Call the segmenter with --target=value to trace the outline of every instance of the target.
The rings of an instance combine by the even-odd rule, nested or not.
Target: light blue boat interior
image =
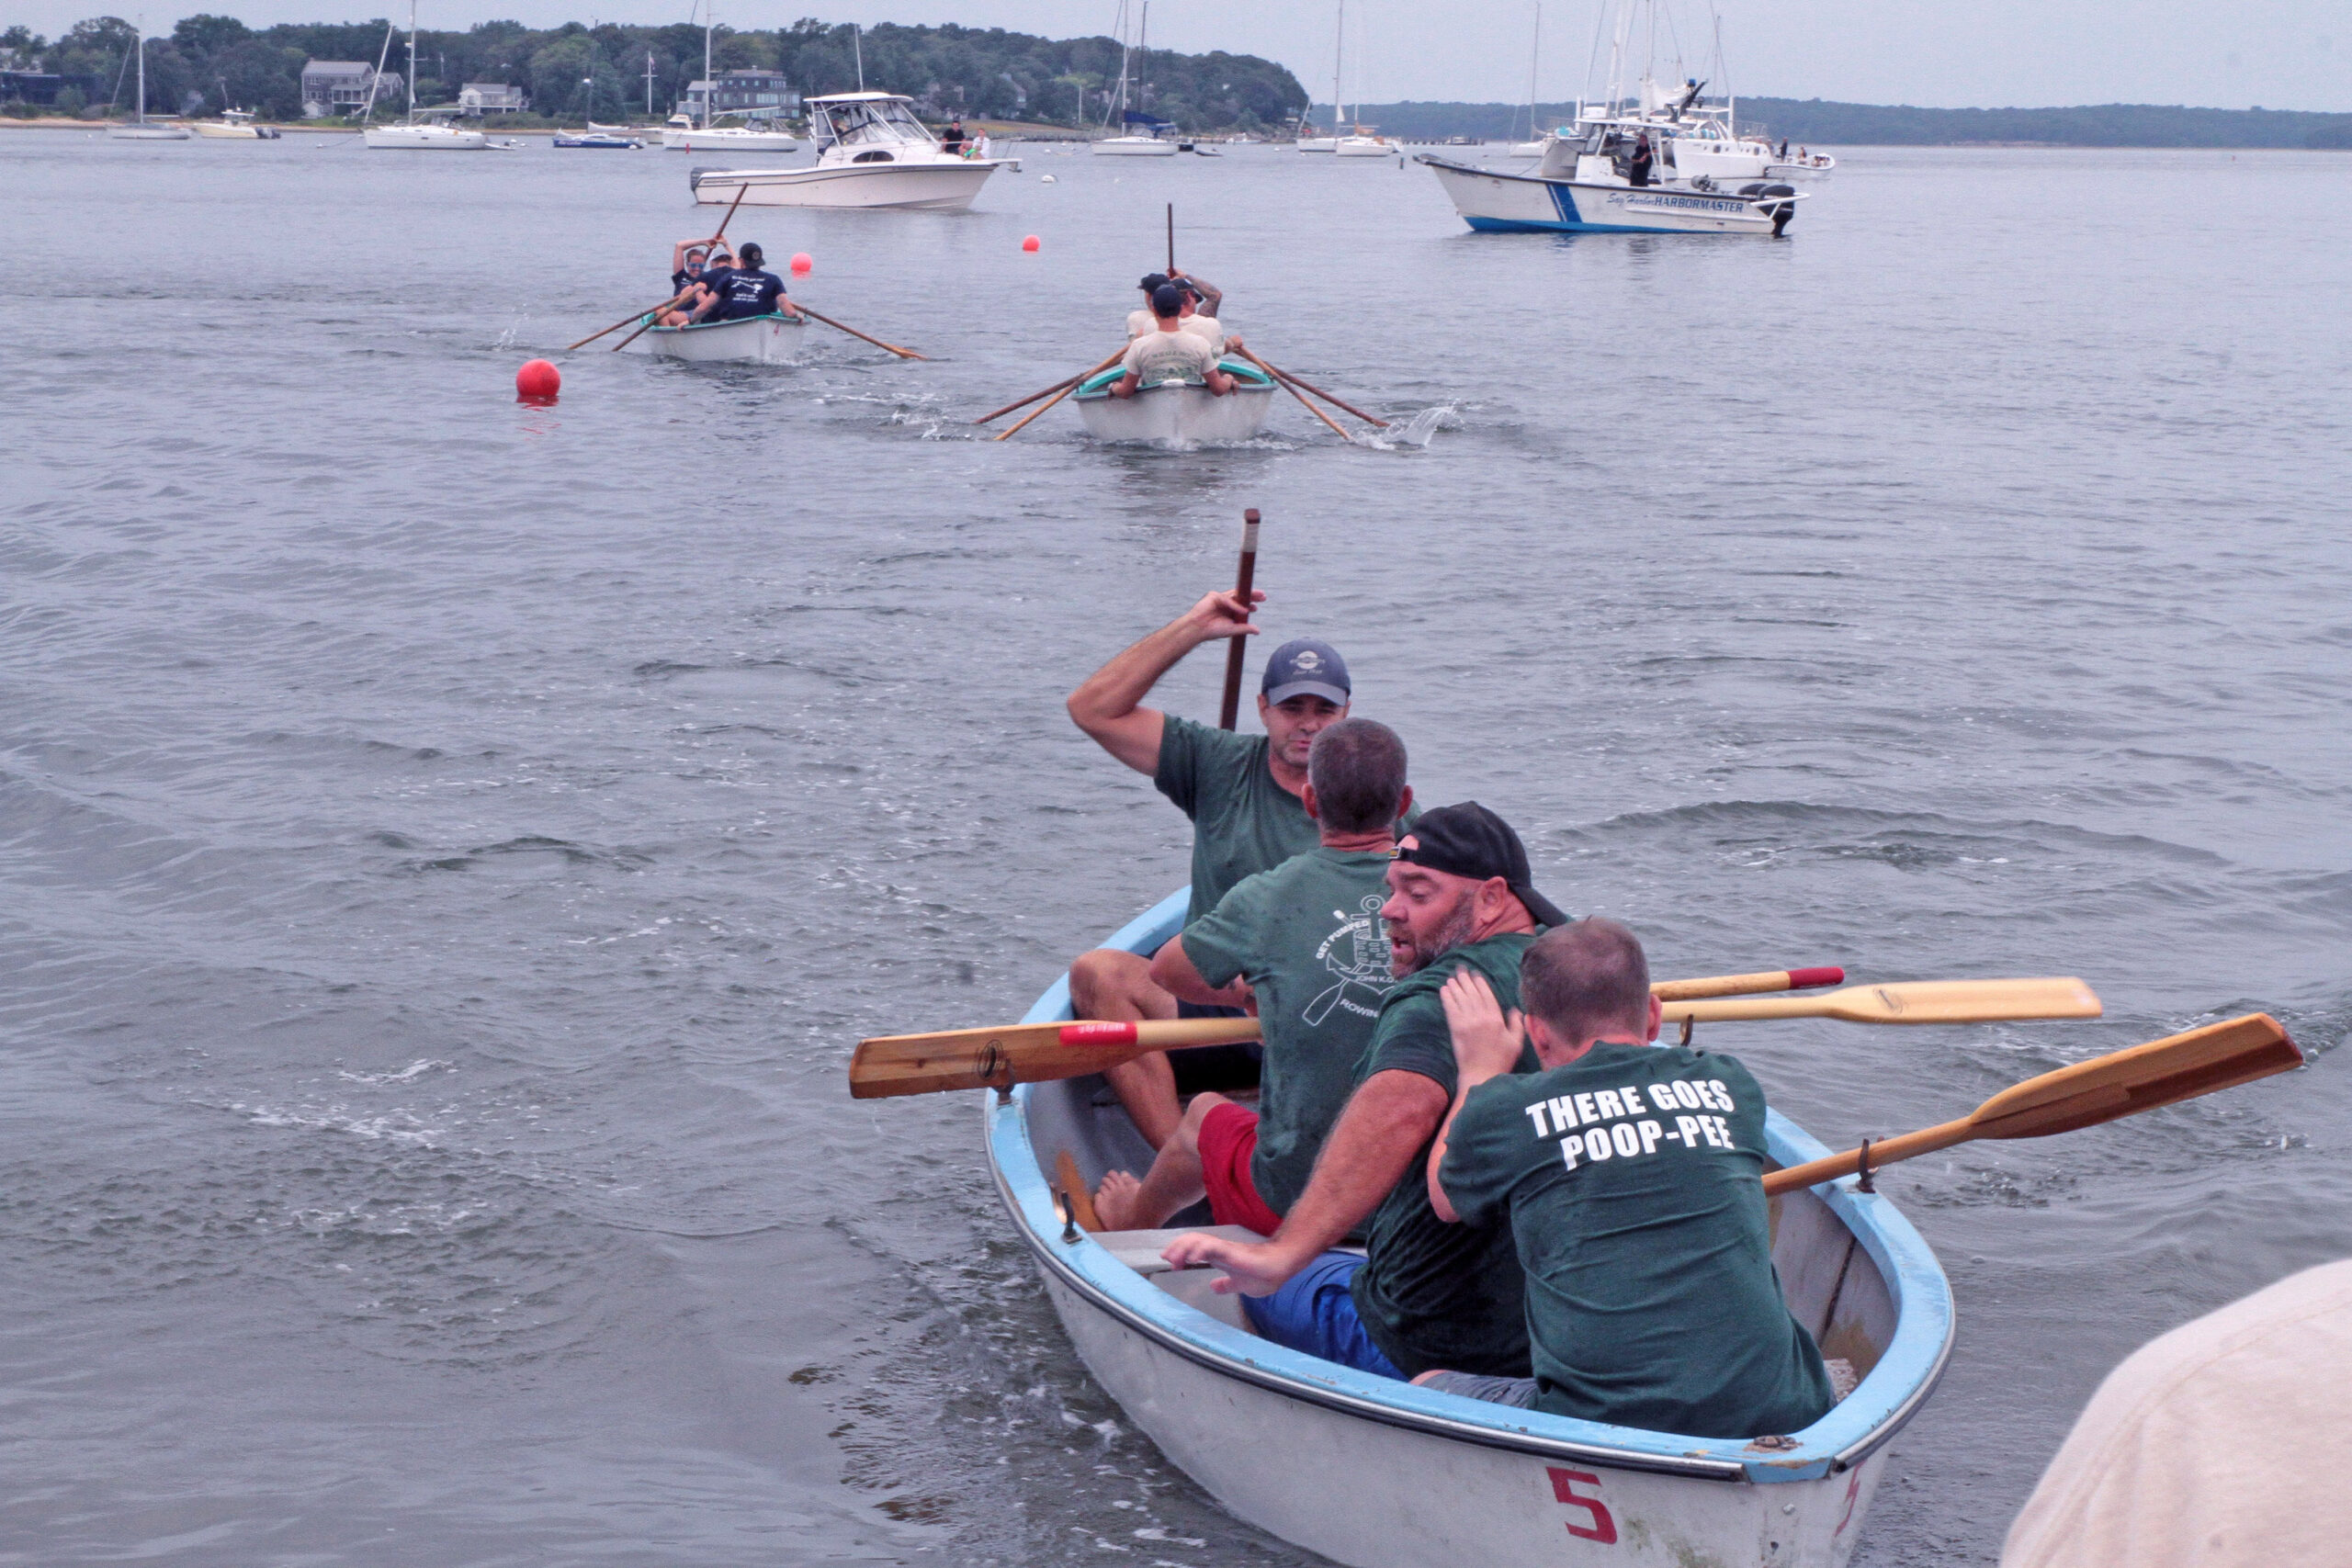
[[[1110,1126],[1133,1145],[1118,1151],[1138,1174],[1150,1156],[1098,1077],[984,1092],[990,1161],[1023,1238],[1050,1272],[1158,1343],[1206,1366],[1403,1426],[1432,1425],[1455,1437],[1541,1451],[1573,1447],[1596,1462],[1762,1483],[1813,1480],[1852,1466],[1891,1438],[1930,1393],[1950,1352],[1955,1322],[1949,1283],[1927,1243],[1884,1197],[1858,1191],[1851,1178],[1774,1201],[1774,1257],[1792,1306],[1829,1355],[1849,1360],[1860,1382],[1829,1414],[1781,1447],[1607,1426],[1437,1393],[1293,1351],[1247,1331],[1227,1303],[1205,1292],[1208,1269],[1145,1275],[1058,1214],[1048,1174],[1059,1153],[1073,1152],[1089,1184],[1100,1179],[1101,1128]],[[1189,890],[1181,888],[1114,935],[1104,946],[1148,954],[1181,930]],[[1784,1116],[1767,1111],[1770,1155],[1785,1168],[1831,1152]],[[1072,1016],[1066,976],[1041,995],[1023,1021],[1049,1021]]]
[[[1272,378],[1248,363],[1227,357],[1220,360],[1218,367],[1234,378],[1242,389],[1272,389],[1275,384]],[[1107,389],[1125,374],[1124,367],[1114,366],[1086,378],[1080,383],[1074,395],[1081,399],[1107,394]],[[1199,386],[1202,382],[1187,378],[1180,381],[1151,383],[1156,386],[1171,384]]]

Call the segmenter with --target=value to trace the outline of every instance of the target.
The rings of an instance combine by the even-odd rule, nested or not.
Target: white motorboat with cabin
[[[634,136],[592,128],[579,132],[560,132],[552,138],[551,145],[556,148],[616,150],[638,150],[645,147],[645,142]]]
[[[277,140],[283,134],[274,127],[257,124],[253,111],[225,107],[219,120],[195,121],[190,128],[200,138],[215,140]]]
[[[481,151],[488,149],[488,139],[482,131],[456,128],[444,118],[459,112],[453,107],[428,110],[426,118],[420,121],[414,97],[417,65],[417,19],[415,0],[412,0],[412,13],[408,44],[408,67],[405,77],[407,103],[405,121],[398,126],[365,126],[362,132],[365,147],[376,150]],[[363,118],[372,112],[373,88]]]
[[[1142,386],[1127,398],[1113,398],[1108,389],[1125,375],[1124,367],[1115,366],[1085,379],[1072,397],[1089,434],[1099,440],[1182,446],[1250,440],[1261,433],[1270,412],[1277,383],[1248,362],[1227,358],[1218,367],[1235,379],[1235,388],[1220,397],[1194,380],[1170,380]]]
[[[1255,1335],[1232,1297],[1211,1290],[1216,1269],[1170,1269],[1159,1254],[1180,1231],[1081,1232],[1054,1186],[1065,1158],[1090,1187],[1112,1168],[1147,1169],[1152,1155],[1100,1076],[980,1091],[988,1157],[1001,1195],[1080,1360],[1159,1450],[1241,1519],[1351,1568],[1423,1568],[1459,1562],[1487,1568],[1615,1568],[1707,1564],[1838,1568],[1851,1557],[1894,1440],[1933,1392],[1953,1343],[1953,1300],[1935,1256],[1889,1200],[1846,1179],[1772,1200],[1773,1259],[1787,1302],[1830,1358],[1846,1361],[1858,1382],[1820,1422],[1795,1433],[1728,1440],[1610,1427],[1429,1391],[1292,1351]],[[1148,955],[1181,929],[1187,893],[1181,889],[1103,944]],[[1784,1116],[1767,1112],[1771,1158],[1784,1168],[1828,1152]],[[1023,1021],[1070,1018],[1067,979],[1046,990]],[[1217,1080],[1185,1087],[1233,1090],[1250,1086]]]
[[[741,191],[744,206],[965,210],[989,177],[998,167],[1020,168],[1019,161],[989,159],[985,139],[956,152],[946,150],[910,111],[909,96],[877,92],[858,92],[808,98],[806,106],[821,150],[816,165],[787,169],[697,168],[689,176],[695,201],[704,205],[731,204]]]
[[[652,355],[694,363],[751,363],[770,365],[794,363],[805,344],[806,318],[773,313],[760,316],[673,327],[656,326],[646,331],[641,339]]]
[[[138,34],[136,46],[138,79],[135,116],[132,120],[110,126],[107,130],[108,139],[130,141],[187,141],[190,132],[185,126],[148,121],[145,112],[144,51],[145,39],[142,28]]]

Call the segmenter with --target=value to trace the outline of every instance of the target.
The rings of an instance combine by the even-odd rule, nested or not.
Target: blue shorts
[[[1272,1294],[1264,1297],[1240,1296],[1245,1314],[1261,1336],[1285,1347],[1385,1377],[1405,1382],[1404,1375],[1368,1337],[1349,1290],[1353,1274],[1367,1261],[1362,1254],[1334,1250],[1322,1253]]]

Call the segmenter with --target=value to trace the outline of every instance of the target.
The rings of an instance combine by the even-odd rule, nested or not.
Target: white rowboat
[[[1840,1568],[1852,1554],[1893,1439],[1932,1393],[1952,1345],[1952,1297],[1933,1253],[1884,1197],[1858,1191],[1851,1178],[1773,1201],[1774,1259],[1788,1301],[1830,1357],[1849,1361],[1860,1383],[1823,1419],[1803,1431],[1741,1441],[1612,1427],[1427,1391],[1288,1350],[1250,1333],[1233,1298],[1210,1291],[1216,1269],[1169,1270],[1158,1254],[1177,1231],[1082,1234],[1059,1215],[1050,1173],[1066,1152],[1090,1184],[1112,1168],[1146,1169],[1151,1156],[1099,1077],[982,1092],[988,1153],[1000,1192],[1081,1361],[1161,1451],[1243,1520],[1352,1568],[1429,1568],[1455,1562],[1487,1568],[1595,1568],[1655,1564]],[[1148,954],[1182,928],[1187,892],[1181,890],[1111,938],[1105,946]],[[1776,1162],[1791,1166],[1827,1152],[1786,1118],[1768,1112],[1767,1136]],[[1024,1022],[1071,1017],[1066,979],[1041,996]]]
[[[1072,396],[1088,432],[1098,440],[1188,446],[1203,443],[1227,443],[1250,440],[1262,430],[1277,387],[1271,378],[1243,363],[1225,360],[1219,367],[1238,383],[1232,390],[1219,397],[1195,382],[1171,381],[1139,388],[1125,399],[1111,397],[1109,388],[1125,374],[1118,366],[1089,378]]]
[[[725,363],[790,364],[806,340],[799,335],[806,320],[774,313],[756,317],[674,327],[655,326],[645,333],[643,340],[650,353],[658,356],[696,363]]]

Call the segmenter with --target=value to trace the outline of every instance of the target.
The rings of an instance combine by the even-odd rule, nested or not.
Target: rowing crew
[[[780,314],[798,319],[801,313],[786,297],[782,278],[763,269],[763,251],[756,243],[747,243],[731,258],[718,236],[706,240],[680,242],[673,249],[672,282],[674,296],[669,306],[656,312],[656,326],[679,326]]]
[[[1182,932],[1149,957],[1104,949],[1081,955],[1069,975],[1077,1017],[1125,1020],[1255,1011],[1264,1040],[1256,1109],[1207,1091],[1180,1106],[1175,1076],[1206,1053],[1144,1056],[1105,1075],[1157,1156],[1147,1174],[1110,1173],[1093,1198],[1107,1229],[1154,1229],[1204,1196],[1216,1224],[1247,1226],[1261,1242],[1189,1233],[1165,1248],[1175,1267],[1215,1266],[1262,1337],[1363,1371],[1587,1420],[1716,1438],[1794,1432],[1822,1416],[1834,1398],[1820,1350],[1784,1304],[1770,1258],[1761,1089],[1733,1057],[1656,1043],[1659,1021],[1640,942],[1613,920],[1573,920],[1536,891],[1520,835],[1476,801],[1416,812],[1402,740],[1384,724],[1351,716],[1351,676],[1336,649],[1312,638],[1286,642],[1268,659],[1257,707],[1267,734],[1246,738],[1141,705],[1156,682],[1200,643],[1258,632],[1238,595],[1214,592],[1091,676],[1068,702],[1079,726],[1183,809],[1195,824],[1190,908]]]
[[[1228,335],[1216,314],[1224,296],[1212,284],[1173,270],[1145,275],[1140,283],[1146,305],[1129,313],[1126,324],[1129,346],[1122,363],[1125,375],[1109,389],[1112,396],[1125,398],[1144,387],[1172,381],[1199,382],[1218,397],[1232,390],[1235,379],[1218,367],[1227,350],[1243,351],[1238,334]]]

